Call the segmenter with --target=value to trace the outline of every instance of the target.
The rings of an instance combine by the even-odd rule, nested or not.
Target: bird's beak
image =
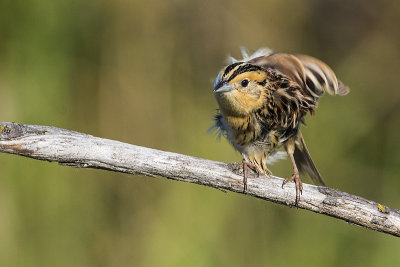
[[[232,89],[233,89],[231,85],[225,83],[222,78],[222,71],[221,71],[216,79],[215,78],[214,85],[214,93],[222,93],[232,91]]]
[[[222,93],[232,91],[232,89],[233,89],[231,85],[227,84],[223,84],[216,88],[214,88],[214,93]]]

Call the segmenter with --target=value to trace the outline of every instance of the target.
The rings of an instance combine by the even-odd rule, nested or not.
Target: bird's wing
[[[305,71],[306,83],[309,87],[309,83],[314,84],[314,86],[327,92],[332,95],[345,95],[349,93],[350,89],[346,86],[339,80],[337,79],[335,74],[329,66],[323,62],[317,59],[310,56],[304,55],[295,55],[301,62],[304,67]]]
[[[349,88],[336,78],[336,76],[330,67],[318,59],[304,55],[295,55],[278,53],[272,55],[255,58],[249,61],[250,64],[257,65],[265,69],[272,69],[287,77],[291,81],[296,83],[300,88],[307,89],[310,93],[316,97],[321,96],[325,91],[332,95],[338,94],[339,95],[345,95],[349,92]]]

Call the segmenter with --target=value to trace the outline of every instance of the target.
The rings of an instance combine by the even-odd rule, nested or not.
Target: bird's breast
[[[241,117],[226,116],[225,119],[231,133],[230,136],[231,142],[237,145],[242,147],[247,145],[255,141],[260,136],[261,132],[261,128],[260,123],[255,120],[250,114],[249,116]]]

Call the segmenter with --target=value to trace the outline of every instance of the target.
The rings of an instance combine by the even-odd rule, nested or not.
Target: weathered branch
[[[149,176],[160,176],[175,180],[199,184],[240,193],[243,193],[242,173],[236,164],[229,164],[168,152],[137,146],[67,130],[51,127],[0,122],[0,152],[16,154],[42,160],[58,162],[63,165],[87,168],[97,168],[133,174],[141,174]],[[304,189],[298,207],[341,219],[354,224],[400,237],[400,210],[385,207],[375,202],[329,188],[303,184]],[[282,179],[277,177],[269,178],[262,177],[258,178],[250,175],[246,194],[284,205],[293,205],[295,201],[295,189],[292,183],[287,184],[282,190]]]

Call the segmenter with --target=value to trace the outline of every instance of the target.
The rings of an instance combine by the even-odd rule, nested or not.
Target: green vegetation
[[[121,1],[66,1],[38,0],[14,1],[2,0],[0,7],[0,121],[57,126],[134,144],[227,162],[240,161],[242,157],[224,140],[219,141],[207,132],[217,105],[212,94],[212,81],[222,66],[227,55],[239,56],[239,46],[243,45],[252,50],[265,46],[284,52],[309,54],[326,61],[352,90],[346,97],[323,96],[315,117],[307,117],[307,126],[302,130],[312,156],[328,186],[377,201],[389,207],[400,208],[400,108],[400,97],[398,79],[400,68],[400,36],[398,32],[400,8],[397,1],[273,1],[199,1]],[[243,196],[185,183],[94,170],[76,169],[0,153],[0,266],[323,266],[395,266],[400,264],[399,241],[394,237],[356,227],[328,217]],[[292,170],[288,159],[271,166],[274,174],[283,177],[290,175]]]

